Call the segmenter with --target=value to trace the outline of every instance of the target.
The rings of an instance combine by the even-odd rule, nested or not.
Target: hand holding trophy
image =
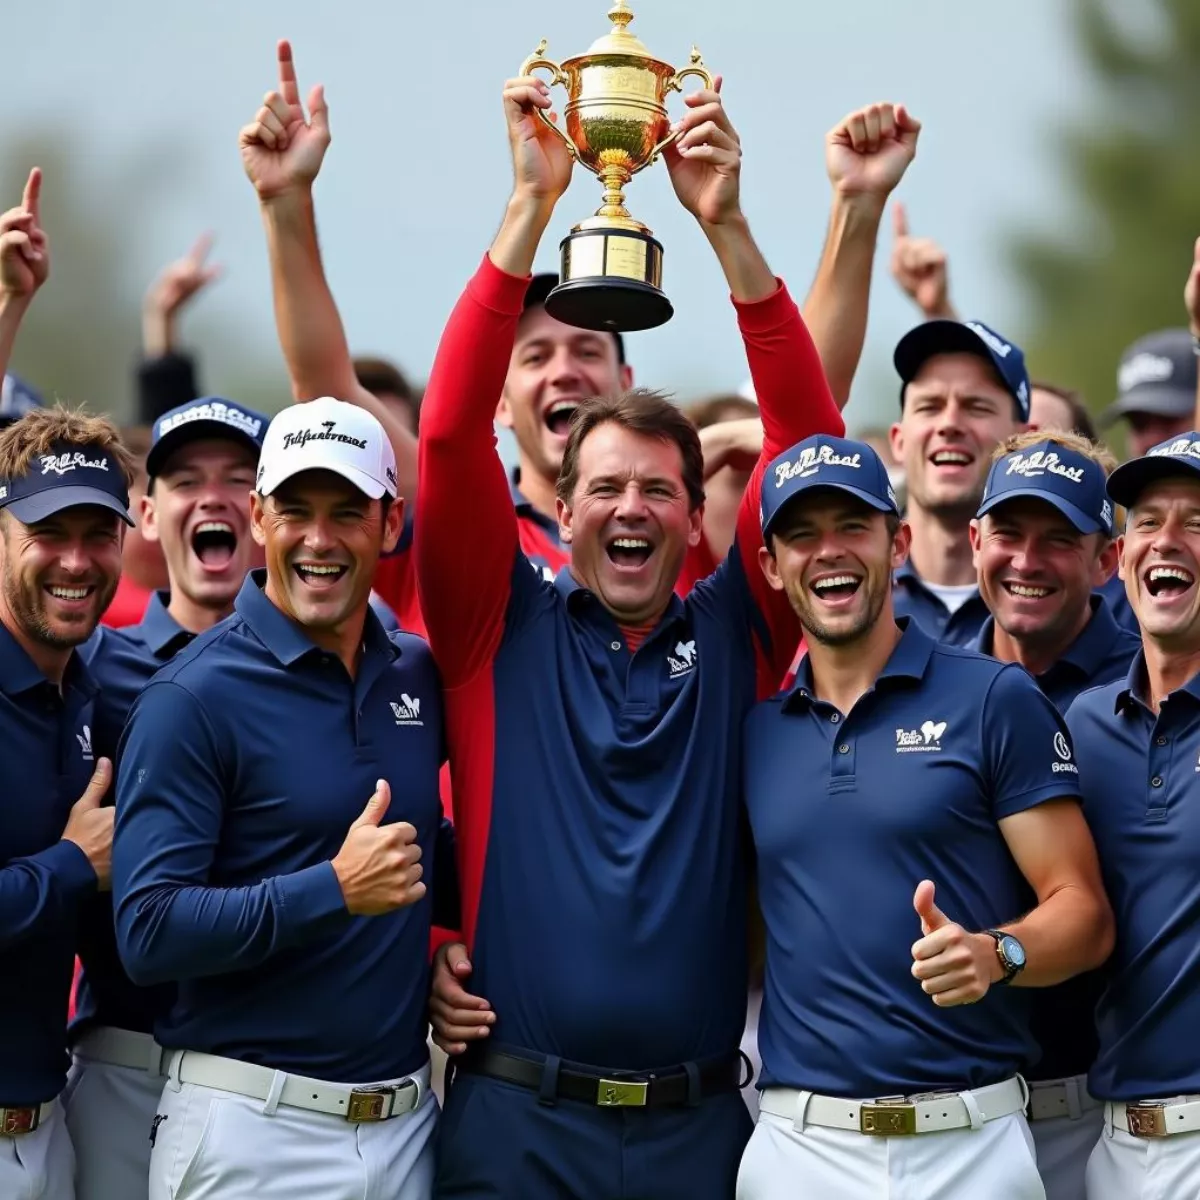
[[[655,327],[669,320],[674,310],[661,288],[663,250],[647,226],[631,216],[624,203],[624,189],[631,177],[653,163],[677,135],[671,129],[664,100],[671,91],[681,91],[684,78],[698,76],[708,90],[715,85],[695,48],[688,66],[680,71],[654,57],[627,28],[634,15],[624,0],[616,0],[607,15],[615,28],[583,53],[559,64],[544,56],[545,40],[520,69],[521,77],[543,69],[552,72],[552,83],[565,85],[570,96],[564,112],[564,129],[550,121],[541,107],[535,113],[562,140],[576,161],[599,177],[604,187],[604,202],[595,215],[577,224],[561,244],[561,282],[547,297],[545,309],[558,320],[581,328],[627,332]]]

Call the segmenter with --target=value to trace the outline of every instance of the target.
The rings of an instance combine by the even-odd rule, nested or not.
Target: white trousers
[[[1048,1200],[1086,1200],[1085,1176],[1088,1159],[1100,1135],[1103,1124],[1103,1104],[1092,1099],[1086,1092],[1086,1076],[1079,1076],[1070,1080],[1056,1081],[1075,1090],[1077,1114],[1029,1121],[1039,1168]],[[1036,1097],[1043,1085],[1034,1081],[1030,1084],[1031,1096]]]
[[[747,1020],[740,1048],[750,1061],[751,1067],[750,1079],[742,1089],[742,1095],[753,1119],[757,1119],[759,1111],[759,1093],[756,1085],[761,1069],[761,1061],[758,1048],[758,1027],[763,993],[761,988],[752,988],[749,994]]]
[[[62,1106],[56,1102],[33,1132],[16,1136],[0,1136],[0,1196],[5,1200],[74,1200],[75,1159],[70,1138],[63,1117]]]
[[[76,1200],[147,1200],[152,1128],[165,1081],[162,1076],[142,1070],[93,1061],[76,1055],[64,1094],[65,1116],[76,1156]]]
[[[1200,1200],[1200,1132],[1185,1133],[1156,1139],[1135,1138],[1119,1125],[1110,1129],[1106,1123],[1088,1161],[1086,1175],[1086,1200]]]
[[[877,1137],[807,1124],[800,1133],[789,1120],[762,1111],[741,1162],[736,1189],[737,1200],[999,1200],[1044,1200],[1045,1195],[1034,1157],[1032,1142],[1024,1115],[1019,1113],[989,1121],[976,1130],[960,1129],[906,1136]]]
[[[342,1117],[278,1105],[270,1114],[265,1103],[230,1092],[193,1084],[169,1082],[164,1088],[158,1110],[158,1125],[150,1161],[149,1200],[430,1200],[434,1176],[434,1133],[439,1109],[426,1078],[423,1099],[413,1112],[387,1120],[355,1124]]]

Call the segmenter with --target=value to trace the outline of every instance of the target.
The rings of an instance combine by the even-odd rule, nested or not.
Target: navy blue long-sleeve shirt
[[[52,1100],[65,1086],[67,1065],[65,1026],[72,978],[78,913],[82,904],[97,892],[97,877],[85,854],[76,844],[61,840],[72,807],[83,794],[95,768],[92,728],[95,689],[78,655],[72,655],[60,692],[41,672],[7,628],[0,623],[0,1105],[33,1105]]]
[[[233,618],[198,638],[157,675],[135,702],[121,745],[114,855],[114,895],[118,948],[134,983],[178,982],[177,1000],[155,1029],[163,1046],[213,1053],[320,1078],[351,1082],[397,1077],[424,1062],[431,899],[372,919],[349,915],[331,862],[381,777],[392,785],[392,803],[384,822],[407,820],[416,827],[431,895],[437,886],[434,847],[440,824],[438,774],[443,755],[440,682],[426,645],[411,635],[386,635],[373,614],[367,617],[362,658],[353,681],[335,656],[320,649],[263,595],[259,572],[241,590]]]

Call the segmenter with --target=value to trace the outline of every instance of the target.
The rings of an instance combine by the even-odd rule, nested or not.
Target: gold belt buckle
[[[354,1089],[350,1094],[346,1115],[347,1121],[355,1123],[365,1123],[381,1121],[390,1116],[396,1089],[388,1086],[373,1088]]]
[[[1142,1138],[1158,1138],[1167,1136],[1164,1104],[1138,1104],[1126,1106],[1128,1131],[1132,1136]]]
[[[14,1107],[0,1109],[0,1135],[7,1136],[18,1136],[33,1132],[38,1128],[40,1121],[40,1109],[37,1105],[30,1107]]]
[[[869,1104],[863,1103],[860,1108],[860,1132],[871,1136],[890,1136],[911,1135],[916,1133],[916,1107],[905,1097],[887,1097]]]
[[[603,1107],[646,1107],[648,1100],[648,1081],[624,1081],[610,1080],[601,1078],[598,1083],[596,1105]]]

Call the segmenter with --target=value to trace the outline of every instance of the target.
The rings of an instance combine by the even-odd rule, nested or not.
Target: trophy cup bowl
[[[546,297],[545,309],[557,319],[576,327],[628,333],[661,325],[672,317],[672,305],[662,290],[662,247],[645,225],[631,216],[625,205],[624,189],[633,176],[657,160],[663,149],[674,140],[665,103],[669,92],[681,91],[684,78],[696,76],[710,89],[714,82],[694,47],[687,67],[679,70],[653,57],[627,28],[634,15],[624,0],[616,0],[608,16],[615,29],[583,53],[558,63],[545,57],[545,40],[521,67],[521,76],[544,68],[568,93],[562,129],[539,110],[536,115],[564,142],[575,159],[600,179],[604,189],[603,203],[594,215],[575,225],[561,244],[560,284]]]

